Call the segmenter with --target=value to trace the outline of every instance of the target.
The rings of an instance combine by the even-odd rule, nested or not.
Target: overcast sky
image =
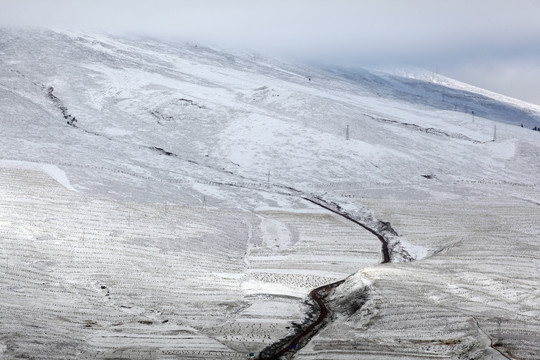
[[[290,0],[87,0],[0,0],[0,24],[11,26],[40,26],[73,29],[92,29],[122,34],[132,33],[199,42],[226,47],[245,47],[266,53],[290,57],[297,60],[330,64],[358,64],[367,66],[405,64],[416,65],[482,87],[528,101],[540,104],[540,1],[534,0]]]

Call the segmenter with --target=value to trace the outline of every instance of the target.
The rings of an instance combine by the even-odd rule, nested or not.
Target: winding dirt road
[[[342,284],[346,280],[342,280],[319,287],[310,292],[310,297],[319,308],[313,311],[318,314],[317,319],[304,329],[298,328],[299,334],[286,337],[264,349],[256,359],[260,360],[274,359],[276,360],[287,354],[292,355],[308,343],[310,339],[314,337],[321,328],[321,324],[325,321],[329,313],[329,311],[324,301],[333,289]],[[378,238],[381,242],[383,259],[381,264],[388,263],[392,260],[388,248],[388,243],[384,236],[353,218],[348,215],[322,203],[303,196],[303,199],[345,218],[367,230]]]
[[[381,264],[390,263],[391,259],[388,247],[388,243],[386,239],[379,233],[346,214],[341,212],[321,203],[307,197],[303,197],[303,199],[323,208],[345,218],[354,223],[362,227],[371,233],[379,239],[382,245],[382,249],[381,249],[383,257]]]

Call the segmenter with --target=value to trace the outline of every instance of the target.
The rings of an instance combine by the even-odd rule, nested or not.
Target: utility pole
[[[349,140],[350,136],[349,138],[349,125],[347,125],[346,128],[346,140]]]
[[[207,196],[203,195],[203,206],[205,210],[206,208],[206,197]]]
[[[494,125],[493,140],[494,141],[496,141],[496,129],[497,131],[496,125]]]
[[[472,117],[472,121],[474,124],[474,117],[475,119],[474,112],[475,111],[471,111]]]
[[[270,188],[270,170],[268,170],[267,177],[267,187]]]

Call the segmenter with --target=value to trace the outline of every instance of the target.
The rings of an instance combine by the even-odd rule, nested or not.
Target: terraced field
[[[143,358],[148,358],[147,351],[170,350],[235,352],[202,334],[194,327],[211,327],[223,321],[223,316],[243,304],[239,280],[218,276],[224,270],[240,274],[245,271],[243,260],[248,232],[246,222],[250,220],[249,215],[220,210],[187,208],[148,203],[126,203],[99,199],[66,190],[46,175],[37,171],[2,169],[0,179],[2,216],[0,223],[2,242],[3,275],[0,281],[3,291],[1,314],[3,320],[2,337],[13,355],[38,354],[51,358],[95,356],[98,352],[129,350],[131,359],[138,350]]]
[[[316,209],[289,213],[268,209],[253,213],[203,207],[190,207],[167,204],[125,202],[103,199],[68,190],[44,173],[36,170],[1,168],[0,173],[0,235],[2,239],[2,276],[0,282],[3,293],[1,315],[4,320],[0,335],[9,355],[24,357],[39,353],[48,358],[76,357],[81,358],[231,358],[257,351],[290,331],[292,321],[302,321],[306,309],[301,300],[314,287],[343,278],[357,269],[379,262],[381,246],[372,235],[334,215],[329,215]]]

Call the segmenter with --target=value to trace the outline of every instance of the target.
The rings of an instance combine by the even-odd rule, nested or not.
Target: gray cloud
[[[540,105],[540,88],[539,84],[540,74],[540,56],[534,59],[520,58],[494,59],[490,61],[483,61],[479,63],[471,63],[459,65],[447,65],[439,69],[441,73],[455,79],[500,93]]]
[[[77,0],[0,0],[0,24],[16,26],[38,26],[79,29],[96,29],[116,33],[130,33],[202,42],[227,47],[247,47],[258,51],[292,57],[299,60],[323,63],[355,63],[368,65],[394,63],[407,63],[431,68],[438,67],[467,82],[466,77],[474,78],[478,85],[496,83],[495,77],[500,77],[500,83],[515,83],[509,91],[513,94],[523,94],[525,90],[516,92],[522,79],[524,89],[530,87],[530,72],[537,75],[538,62],[533,61],[540,56],[540,2],[535,0],[452,0],[326,0],[269,1],[255,0],[152,0]],[[482,64],[504,64],[495,67],[501,73],[486,74],[488,81],[481,83]],[[526,61],[529,65],[518,72],[510,71],[512,64]],[[540,104],[540,96],[533,100]]]

